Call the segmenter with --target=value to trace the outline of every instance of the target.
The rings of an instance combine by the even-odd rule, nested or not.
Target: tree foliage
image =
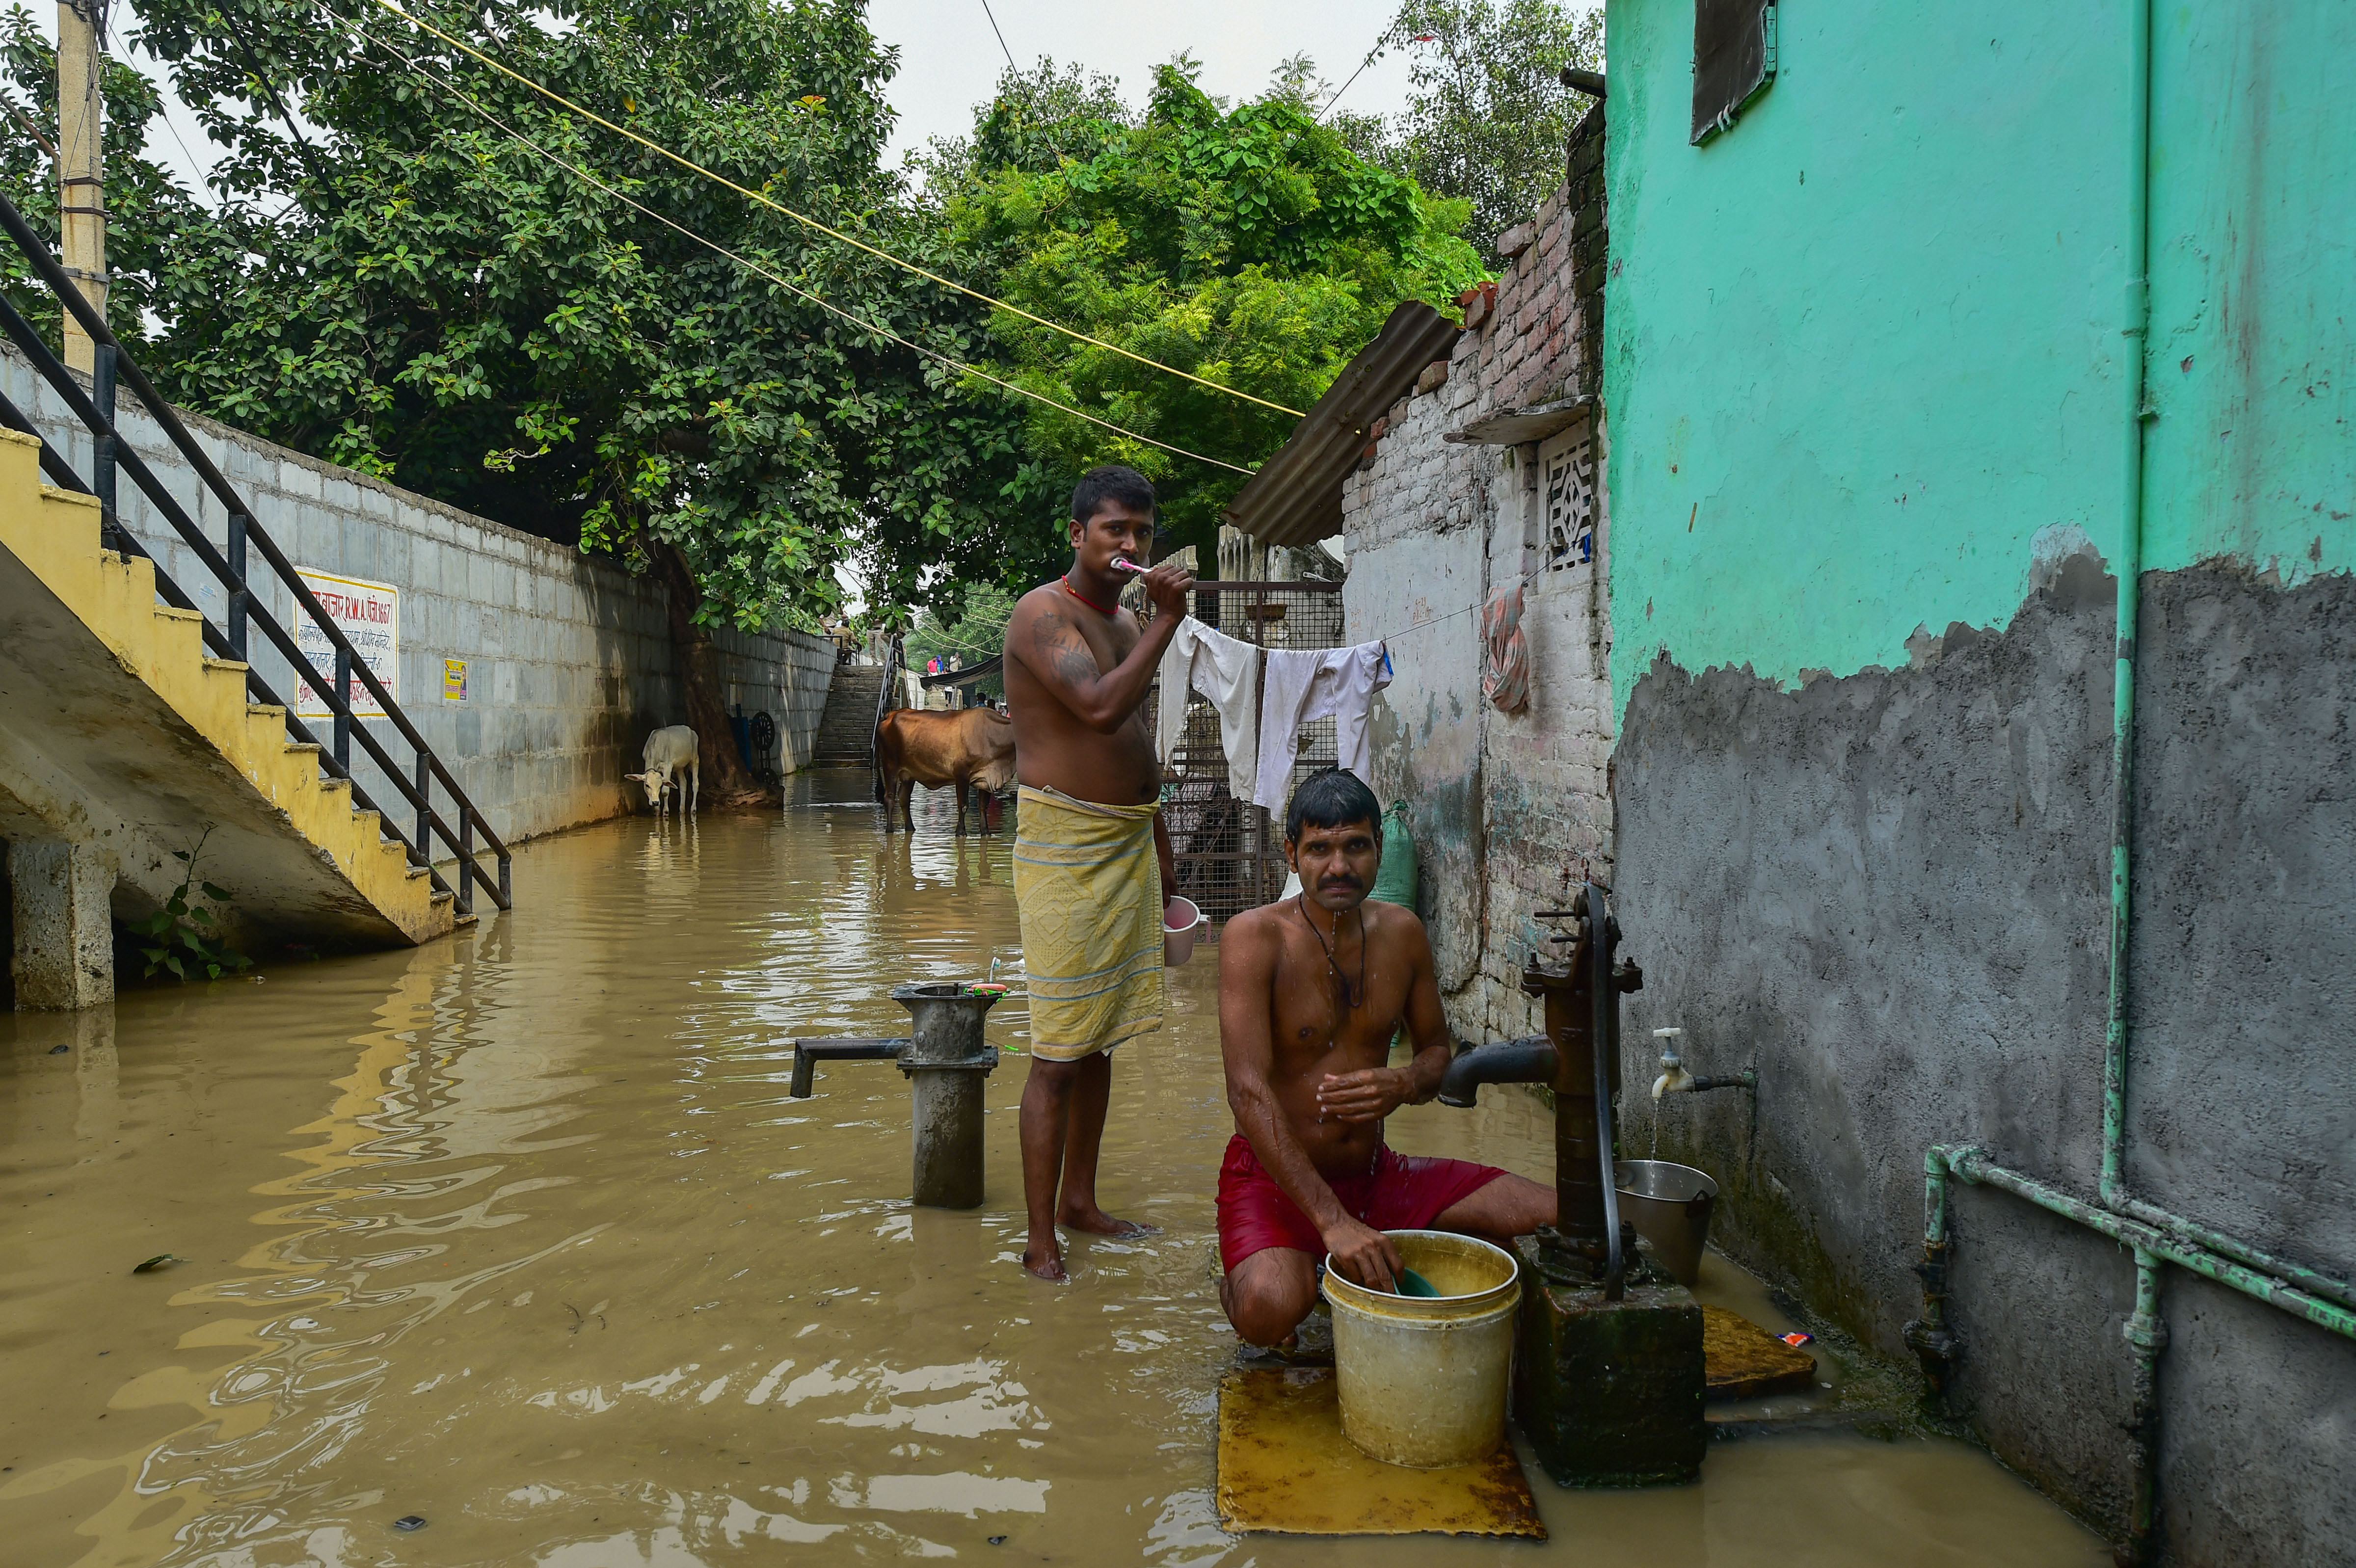
[[[101,87],[104,102],[102,163],[106,172],[105,204],[110,210],[108,325],[135,355],[149,342],[151,320],[168,327],[194,304],[208,303],[241,252],[241,237],[262,220],[251,211],[210,212],[142,150],[162,112],[156,87],[127,64],[109,58]],[[58,122],[56,53],[26,8],[13,5],[0,14],[0,190],[46,236],[59,233],[59,200],[53,142]],[[61,310],[12,247],[0,243],[0,292],[58,347]]]
[[[110,73],[109,204],[117,210],[118,320],[155,319],[139,356],[168,396],[240,427],[537,533],[615,555],[668,583],[693,725],[724,734],[706,624],[812,626],[841,597],[836,569],[856,558],[889,600],[929,580],[994,574],[1006,532],[1051,506],[1017,397],[945,365],[984,353],[987,320],[972,302],[685,169],[357,0],[143,0],[138,34],[226,155],[211,177],[222,209],[212,217],[168,189],[133,155],[153,91],[122,67]],[[951,278],[973,269],[880,163],[892,116],[882,95],[895,59],[866,29],[862,6],[833,0],[721,0],[682,10],[595,0],[430,2],[411,8],[530,78],[780,204]],[[54,233],[55,196],[9,137],[11,194]],[[8,60],[21,86],[41,72],[18,23]],[[723,791],[740,784],[724,746],[716,759]]]
[[[271,0],[149,0],[144,37],[230,155],[220,177],[234,190],[284,190],[294,202],[210,309],[176,322],[157,368],[177,397],[230,422],[534,531],[638,560],[674,549],[712,618],[751,626],[812,621],[838,597],[834,568],[868,549],[902,572],[986,557],[1004,518],[1033,504],[1038,481],[1009,399],[890,340],[886,331],[957,358],[980,352],[980,316],[965,301],[597,128],[433,38],[358,6],[359,29],[321,27],[312,6]],[[682,10],[576,1],[430,7],[424,13],[525,75],[783,205],[953,275],[960,267],[908,213],[879,160],[891,119],[881,92],[894,63],[853,6],[807,0],[725,0]],[[562,165],[581,165],[648,208],[851,312],[849,322],[599,189]],[[252,101],[264,75],[323,135],[314,149]],[[467,98],[554,155],[536,151],[476,113]],[[386,42],[423,63],[424,77],[402,65]]]
[[[940,658],[944,667],[968,667],[998,656],[1002,649],[1005,627],[1016,604],[1015,593],[994,583],[980,582],[965,586],[953,605],[919,613],[906,635],[904,645],[911,669],[924,670],[932,658]],[[1003,698],[1002,677],[992,677],[979,683],[977,689],[988,696]]]
[[[1456,235],[1467,212],[1355,154],[1334,129],[1316,123],[1295,82],[1230,109],[1200,91],[1184,59],[1162,69],[1143,113],[1131,117],[1101,85],[1052,67],[1006,74],[971,138],[930,167],[927,187],[958,248],[989,261],[998,293],[1018,305],[1146,357],[1292,409],[1308,409],[1402,299],[1423,299],[1443,309],[1483,275],[1477,254]],[[999,311],[990,324],[995,363],[1010,379],[1172,445],[1249,468],[1290,435],[1293,418],[1199,386]],[[1062,481],[1101,461],[1127,462],[1156,480],[1172,544],[1212,542],[1218,512],[1246,476],[1131,440],[1054,409],[1032,409],[1029,438]]]
[[[138,35],[225,153],[201,204],[138,155],[156,97],[134,71],[108,71],[113,317],[168,395],[243,429],[661,574],[696,622],[809,625],[838,603],[837,569],[855,560],[874,603],[959,610],[963,584],[1022,582],[1062,550],[1062,496],[1086,466],[1127,460],[1158,479],[1177,542],[1205,543],[1243,475],[1114,435],[911,350],[894,336],[1157,439],[1248,469],[1277,449],[1294,421],[926,283],[593,125],[362,0],[136,0]],[[602,114],[841,230],[1143,356],[1305,410],[1404,297],[1447,307],[1483,271],[1460,232],[1471,210],[1371,160],[1375,121],[1316,113],[1326,92],[1305,59],[1286,62],[1268,93],[1235,107],[1204,95],[1183,59],[1158,74],[1146,104],[1132,110],[1107,79],[1051,65],[1007,74],[968,139],[935,145],[919,190],[880,165],[892,118],[882,93],[894,63],[851,0],[729,0],[669,11],[600,0],[425,0],[419,14]],[[0,71],[28,118],[54,123],[53,61],[19,10],[0,20]],[[55,185],[29,137],[0,137],[0,180],[37,225],[55,232]],[[574,173],[570,164],[752,264],[728,259]],[[11,297],[54,322],[55,307],[19,289]]]
[[[1560,83],[1564,67],[1603,70],[1604,13],[1600,4],[1579,9],[1558,0],[1404,0],[1376,52],[1404,48],[1411,52],[1409,105],[1388,124],[1383,159],[1431,191],[1465,200],[1472,207],[1465,235],[1494,262],[1499,233],[1526,219],[1564,181],[1569,134],[1591,101]]]

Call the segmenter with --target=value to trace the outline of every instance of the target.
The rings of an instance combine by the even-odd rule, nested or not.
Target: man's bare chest
[[[1372,1052],[1377,1061],[1387,1055],[1389,1043],[1405,1008],[1408,980],[1404,966],[1385,965],[1379,954],[1365,954],[1363,964],[1354,944],[1331,960],[1305,926],[1296,936],[1288,935],[1277,965],[1271,988],[1272,1042],[1280,1061],[1298,1051],[1311,1063],[1338,1048],[1354,1054]]]
[[[1118,667],[1136,646],[1141,636],[1141,631],[1122,619],[1110,619],[1092,614],[1076,622],[1076,627],[1097,662],[1100,673],[1108,673]]]

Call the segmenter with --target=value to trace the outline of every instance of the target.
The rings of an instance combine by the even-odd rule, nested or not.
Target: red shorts
[[[1505,1173],[1497,1168],[1453,1159],[1401,1156],[1379,1146],[1372,1168],[1364,1175],[1328,1180],[1336,1197],[1353,1216],[1377,1231],[1430,1229],[1438,1216]],[[1218,1229],[1224,1269],[1230,1271],[1250,1255],[1271,1247],[1292,1248],[1321,1261],[1327,1251],[1319,1231],[1258,1162],[1248,1140],[1239,1134],[1233,1137],[1221,1168],[1217,1194]]]

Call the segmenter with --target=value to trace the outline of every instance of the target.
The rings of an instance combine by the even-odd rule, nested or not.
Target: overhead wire
[[[1323,117],[1363,73],[1378,59],[1382,51],[1379,44],[1362,61],[1357,69],[1339,88],[1334,91],[1318,110],[1313,119],[1322,122]]]
[[[1488,601],[1484,598],[1458,609],[1419,622],[1415,622],[1397,632],[1361,640],[1387,642],[1417,633],[1483,609]],[[1525,572],[1492,584],[1488,592],[1490,596],[1526,582],[1535,574]]]
[[[1011,69],[1019,73],[1020,69],[995,19],[994,13],[989,0],[981,0],[982,6],[994,34],[997,37]]]
[[[1061,324],[944,276],[775,200],[603,116],[510,68],[468,42],[404,10],[395,0],[371,0],[376,5],[575,114],[631,141],[673,163],[806,226],[935,283],[1081,342],[1215,391],[1295,418],[1305,417],[1300,411],[1194,374]]]
[[[1130,430],[1076,407],[999,377],[948,354],[931,348],[838,305],[760,262],[741,254],[635,199],[580,165],[574,164],[504,122],[446,76],[428,70],[402,50],[362,27],[357,20],[335,17],[321,0],[313,3],[333,21],[342,21],[363,39],[388,53],[422,80],[443,88],[509,138],[637,211],[858,328],[879,336],[939,363],[1134,441],[1210,465],[1248,475],[1253,471]]]
[[[301,132],[293,115],[238,25],[233,11],[223,10],[220,14],[235,47],[243,59],[256,83],[286,126],[299,150],[299,157],[315,180],[321,181],[321,176],[313,147]]]
[[[5,107],[9,114],[43,151],[55,160],[60,157],[57,144],[47,136],[34,121],[8,99],[0,96],[0,107]]]

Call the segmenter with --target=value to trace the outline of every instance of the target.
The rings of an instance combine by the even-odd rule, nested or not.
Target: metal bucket
[[[1697,1284],[1700,1264],[1718,1193],[1718,1183],[1704,1172],[1685,1165],[1655,1160],[1619,1160],[1615,1166],[1615,1181],[1622,1214],[1652,1246],[1665,1268],[1688,1289]]]
[[[1323,1289],[1333,1309],[1336,1373],[1343,1432],[1355,1446],[1375,1459],[1408,1467],[1433,1468],[1472,1463],[1491,1454],[1504,1442],[1516,1315],[1521,1294],[1515,1260],[1502,1249],[1474,1238],[1431,1231],[1388,1232],[1403,1261],[1443,1293],[1438,1297],[1403,1297],[1360,1286],[1333,1272],[1329,1255]]]

